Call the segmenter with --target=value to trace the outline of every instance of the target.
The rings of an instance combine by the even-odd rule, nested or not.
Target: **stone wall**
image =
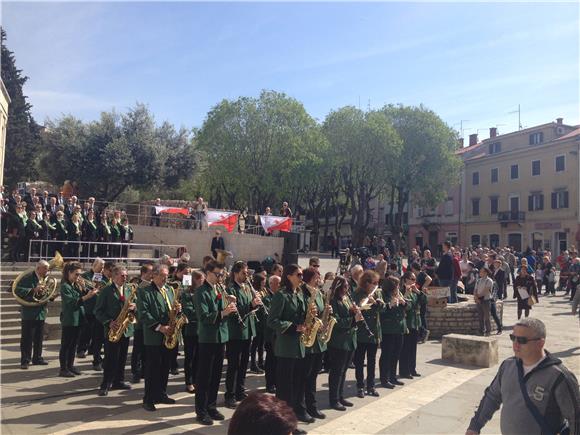
[[[428,306],[426,316],[431,338],[441,338],[443,335],[451,333],[474,335],[479,335],[479,321],[475,303],[471,295],[463,296],[468,300],[453,304],[449,304],[444,307],[438,307]],[[503,302],[498,300],[496,303],[498,316],[503,322]],[[497,328],[493,318],[491,318],[492,333],[496,332]]]

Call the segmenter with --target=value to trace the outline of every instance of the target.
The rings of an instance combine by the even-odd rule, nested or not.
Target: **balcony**
[[[498,221],[503,224],[512,223],[520,223],[525,221],[525,212],[521,211],[504,211],[502,212],[498,212]]]

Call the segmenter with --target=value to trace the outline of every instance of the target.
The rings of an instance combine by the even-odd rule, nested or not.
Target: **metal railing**
[[[525,212],[521,211],[505,211],[501,212],[498,212],[498,221],[501,222],[521,222],[525,221]]]

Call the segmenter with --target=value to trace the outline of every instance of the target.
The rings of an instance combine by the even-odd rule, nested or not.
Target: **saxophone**
[[[319,331],[320,339],[323,343],[328,343],[331,337],[332,332],[335,325],[337,321],[331,314],[330,303],[334,293],[334,289],[332,287],[326,294],[324,310],[322,316],[322,326]]]
[[[305,321],[304,323],[306,328],[301,334],[301,340],[305,347],[312,347],[315,343],[319,328],[322,326],[322,321],[316,316],[317,312],[316,302],[316,298],[318,290],[307,285],[306,284],[306,289],[311,290],[311,302],[308,304]]]
[[[171,330],[171,334],[164,337],[164,344],[167,349],[174,349],[176,346],[179,339],[179,336],[184,325],[188,323],[187,317],[182,313],[177,313],[176,305],[178,304],[182,287],[181,283],[176,281],[169,284],[175,289],[174,294],[174,302],[169,313],[169,323],[168,325]]]
[[[125,299],[124,304],[119,314],[115,320],[117,324],[117,328],[110,328],[108,334],[108,340],[114,343],[118,342],[123,336],[127,329],[129,325],[136,323],[136,319],[135,314],[131,311],[129,311],[129,305],[134,302],[137,294],[137,284],[129,284],[131,288],[131,292],[129,297]]]

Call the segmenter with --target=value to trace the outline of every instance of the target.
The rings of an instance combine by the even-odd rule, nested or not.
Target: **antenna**
[[[463,123],[466,122],[464,123],[471,122],[468,120],[460,120],[460,122],[453,125],[455,126],[460,124],[460,137],[463,138],[464,138],[464,132]]]
[[[508,112],[508,114],[513,114],[518,113],[518,129],[521,130],[522,130],[521,117],[521,108],[519,103],[518,105],[518,109],[515,111]]]

